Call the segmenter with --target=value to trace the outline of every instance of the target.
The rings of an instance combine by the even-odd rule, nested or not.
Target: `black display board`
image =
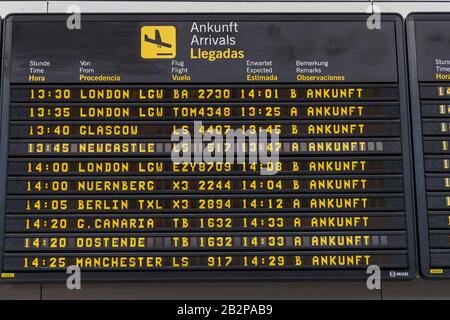
[[[83,280],[166,279],[366,279],[368,265],[380,266],[385,279],[411,279],[416,273],[413,201],[403,26],[399,15],[383,15],[380,31],[366,28],[367,15],[283,15],[217,14],[161,15],[82,15],[81,30],[66,29],[66,15],[13,15],[6,18],[4,60],[1,158],[1,217],[2,280],[65,280],[68,266],[79,265]],[[244,142],[236,145],[248,156],[248,150],[279,152],[279,159],[268,165],[257,161],[193,162],[177,163],[170,157],[174,151],[225,145],[204,142],[190,149],[171,140],[172,131],[179,129],[196,134],[237,130],[276,133],[280,140],[267,144]],[[203,122],[195,128],[194,120]]]
[[[406,22],[407,30],[410,78],[411,106],[412,113],[414,149],[418,221],[419,230],[421,271],[425,277],[438,278],[450,277],[450,249],[449,244],[450,228],[449,201],[450,197],[448,181],[449,170],[447,165],[450,159],[447,149],[448,133],[446,128],[449,124],[450,111],[450,81],[450,31],[450,14],[426,14],[418,13],[409,15]]]

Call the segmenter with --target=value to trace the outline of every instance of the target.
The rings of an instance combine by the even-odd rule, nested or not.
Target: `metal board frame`
[[[410,102],[412,121],[412,132],[414,155],[415,179],[416,204],[418,232],[418,246],[419,250],[418,254],[420,262],[420,273],[423,277],[431,279],[450,278],[450,268],[444,269],[442,274],[437,274],[430,272],[430,252],[429,235],[428,212],[426,189],[426,184],[424,163],[423,140],[420,96],[417,66],[417,47],[415,29],[415,21],[440,21],[438,20],[450,21],[450,14],[423,12],[425,13],[413,13],[407,16],[406,21],[407,44],[409,71]]]
[[[120,280],[132,281],[143,280],[163,281],[172,280],[288,280],[359,280],[368,278],[365,269],[356,270],[304,271],[289,270],[257,271],[253,270],[241,271],[171,271],[167,272],[155,271],[119,272],[99,271],[82,274],[83,280],[91,281]],[[404,276],[396,277],[388,274],[393,271],[382,270],[382,278],[393,280],[408,280],[414,278],[417,273],[416,246],[414,214],[414,201],[412,177],[412,166],[409,112],[407,96],[406,61],[403,21],[399,15],[393,14],[382,14],[383,21],[394,22],[396,35],[399,94],[404,171],[405,213],[408,247],[408,270],[404,270]],[[34,15],[10,15],[5,19],[4,69],[3,82],[2,87],[3,97],[1,137],[0,145],[1,163],[5,164],[0,169],[0,206],[1,210],[0,217],[0,267],[2,263],[5,231],[5,220],[4,211],[6,203],[5,193],[6,189],[7,171],[6,165],[8,158],[9,106],[10,72],[12,36],[11,23],[15,21],[64,21],[66,15]],[[83,15],[85,21],[135,21],[150,18],[154,21],[163,20],[189,21],[206,15],[210,21],[226,16],[237,20],[244,17],[248,20],[299,21],[323,20],[328,21],[366,21],[368,16],[364,14],[241,14],[235,13],[205,14],[169,14],[147,15],[140,14],[134,15],[87,14]],[[3,282],[38,282],[65,281],[67,276],[64,272],[30,272],[28,273],[18,273],[14,279],[3,279]]]

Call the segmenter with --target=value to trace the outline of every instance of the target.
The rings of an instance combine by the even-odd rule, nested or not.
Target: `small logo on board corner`
[[[176,30],[175,26],[145,26],[141,28],[141,57],[145,59],[171,59],[175,58],[176,54]]]
[[[390,278],[405,278],[409,277],[409,272],[407,271],[390,271],[389,274]]]

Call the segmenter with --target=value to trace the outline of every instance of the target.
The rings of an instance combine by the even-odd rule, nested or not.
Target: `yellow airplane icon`
[[[175,26],[145,26],[141,28],[141,57],[145,59],[169,59],[175,58],[176,54],[176,30]]]

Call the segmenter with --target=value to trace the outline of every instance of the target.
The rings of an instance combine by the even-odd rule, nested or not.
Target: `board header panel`
[[[384,15],[380,31],[366,28],[367,15],[228,15],[82,15],[81,30],[67,30],[65,15],[13,15],[6,22],[5,71],[0,156],[6,165],[0,169],[0,206],[5,210],[0,222],[2,252],[0,265],[4,281],[32,281],[63,280],[70,265],[80,266],[84,279],[110,280],[153,279],[366,279],[368,265],[379,265],[383,279],[403,280],[415,277],[416,269],[410,149],[402,20],[396,15]],[[204,158],[213,148],[215,157],[230,150],[232,156],[213,161]],[[258,138],[226,141],[238,131]],[[179,140],[186,132],[203,140],[193,143]],[[197,154],[202,151],[202,157],[177,160],[173,154]],[[210,134],[221,136],[223,140],[207,140]],[[258,139],[268,134],[268,141]],[[429,130],[437,130],[431,122]]]
[[[450,23],[445,14],[413,14],[408,17],[409,24],[414,23],[414,39],[419,44],[416,48],[415,54],[420,62],[417,66],[417,77],[419,82],[431,82],[448,81],[450,78],[450,71],[448,57],[448,53],[450,49],[450,44],[446,30],[450,27]]]
[[[162,83],[192,82],[196,83],[271,82],[397,82],[397,75],[395,26],[391,18],[382,20],[381,30],[369,30],[364,19],[349,19],[338,28],[325,16],[300,22],[291,17],[268,20],[262,16],[244,16],[234,19],[224,15],[193,16],[188,20],[181,16],[165,20],[164,16],[151,16],[117,22],[114,18],[99,22],[83,16],[82,28],[74,32],[65,27],[65,20],[55,21],[22,21],[15,19],[12,29],[13,54],[11,83],[31,83],[39,80],[39,76],[45,76],[45,83],[83,83],[88,82],[149,83],[155,82]],[[45,71],[41,74],[30,73],[33,64]]]

